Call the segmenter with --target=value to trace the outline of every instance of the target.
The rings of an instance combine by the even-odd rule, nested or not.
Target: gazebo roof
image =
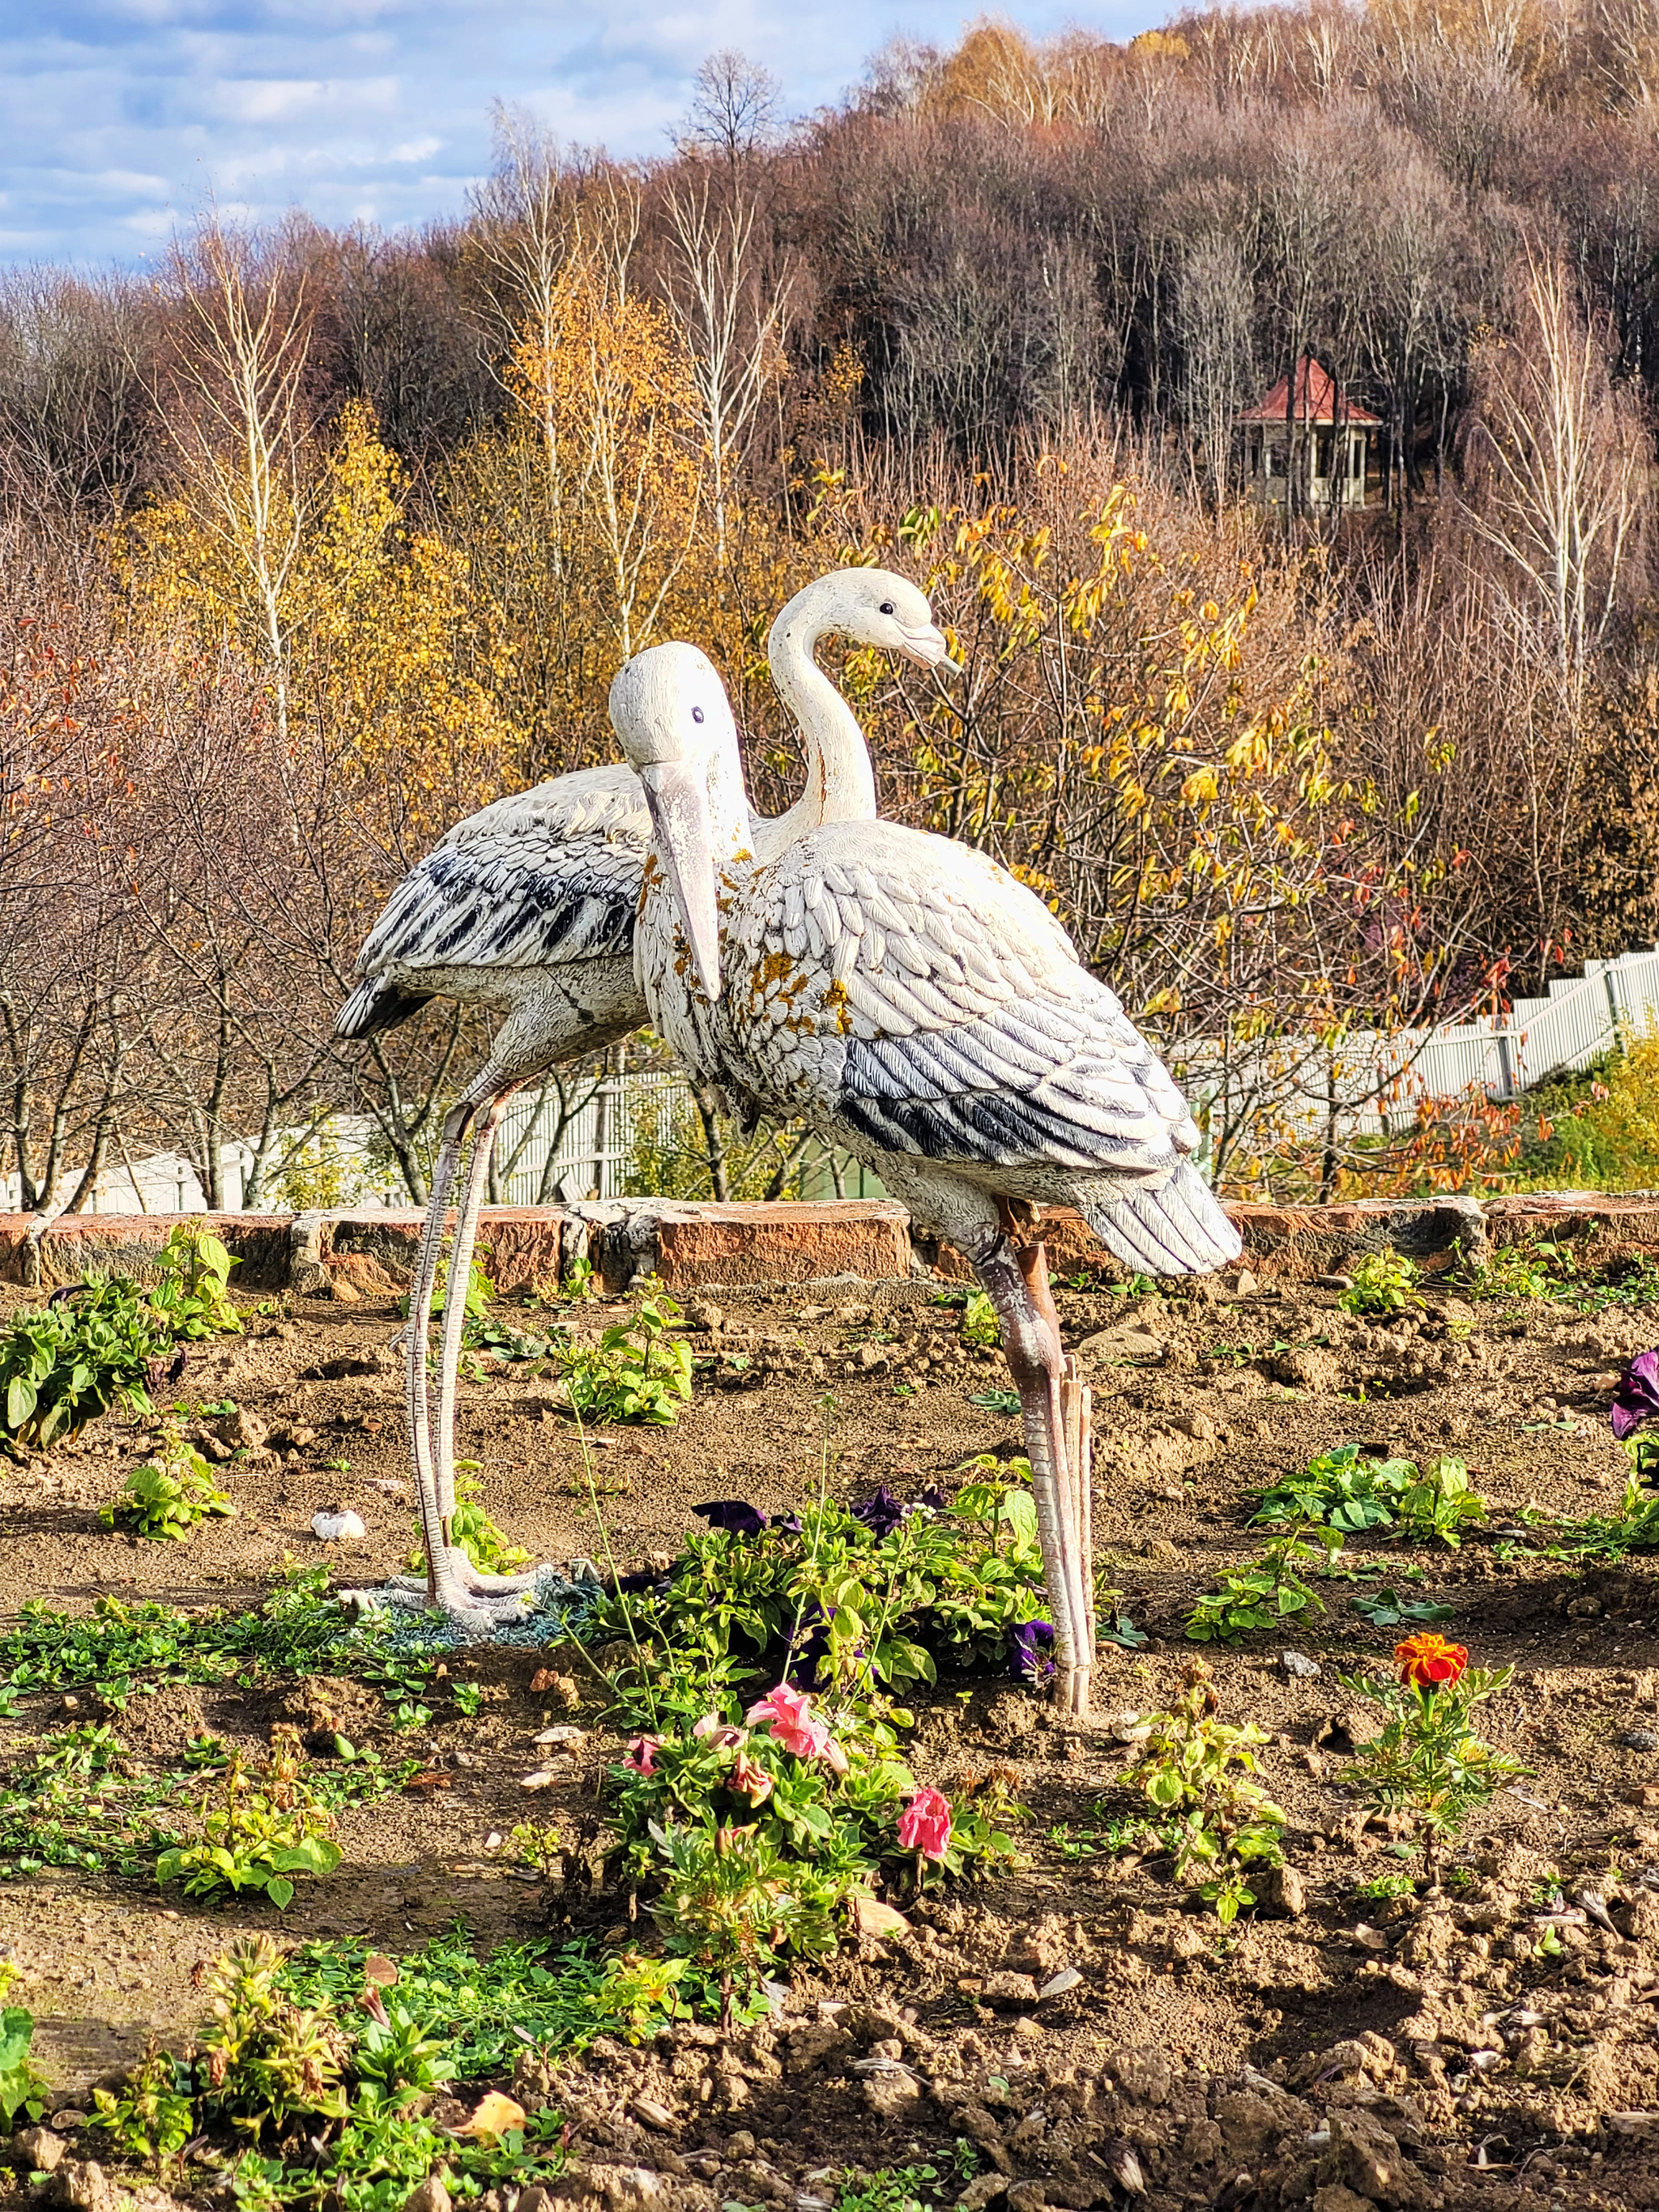
[[[1294,418],[1303,424],[1333,425],[1337,420],[1338,390],[1334,380],[1316,359],[1305,354],[1297,363]],[[1261,399],[1242,412],[1238,419],[1242,423],[1285,423],[1291,412],[1289,378],[1281,377]],[[1341,421],[1348,426],[1381,427],[1381,419],[1353,401],[1344,398],[1341,403]]]

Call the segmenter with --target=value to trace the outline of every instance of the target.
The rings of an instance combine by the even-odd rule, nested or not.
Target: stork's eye
[[[882,615],[890,617],[896,615],[896,609],[894,604],[890,601],[882,602],[878,611]]]
[[[694,706],[691,710],[693,720],[698,724],[703,723],[705,718],[702,708]]]

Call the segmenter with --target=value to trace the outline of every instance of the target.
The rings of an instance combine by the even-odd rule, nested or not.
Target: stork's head
[[[609,712],[617,737],[644,789],[653,827],[653,850],[673,891],[700,983],[711,1000],[720,995],[716,879],[716,823],[742,809],[742,780],[737,732],[723,684],[707,656],[690,644],[670,642],[648,648],[624,664],[610,689]]]
[[[849,568],[835,571],[806,586],[781,611],[773,633],[775,639],[799,635],[809,652],[821,636],[837,634],[856,644],[872,646],[923,665],[959,674],[959,665],[949,658],[946,638],[933,622],[930,603],[915,585],[895,573],[878,568]]]

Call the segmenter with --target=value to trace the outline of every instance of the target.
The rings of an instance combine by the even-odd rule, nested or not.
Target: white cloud
[[[211,196],[235,196],[254,219],[277,216],[298,201],[325,223],[362,220],[368,206],[387,228],[461,210],[468,185],[489,163],[489,104],[495,96],[526,103],[565,138],[644,157],[662,154],[702,56],[735,45],[777,73],[792,110],[805,114],[858,79],[866,57],[892,30],[898,5],[910,31],[948,41],[978,9],[977,0],[684,0],[662,9],[644,0],[547,0],[532,9],[521,0],[59,0],[0,19],[0,255],[94,262],[132,258],[134,238],[152,239]],[[1162,17],[1155,0],[1103,0],[1090,19],[1119,36]],[[1038,0],[1014,12],[1038,32],[1076,18],[1065,0]]]

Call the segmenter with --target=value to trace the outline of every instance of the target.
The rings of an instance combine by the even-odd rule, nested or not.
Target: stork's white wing
[[[1092,1170],[1127,1178],[1167,1174],[1176,1158],[1195,1149],[1199,1135],[1178,1091],[1114,994],[1082,969],[1068,939],[1038,899],[1000,867],[969,848],[888,823],[831,826],[803,840],[758,881],[765,891],[738,927],[748,939],[730,1014],[748,1061],[781,1078],[778,1092],[810,1113],[820,1100],[836,1118],[878,1147],[945,1162]]]
[[[366,941],[357,963],[363,976],[447,969],[541,968],[629,953],[650,823],[641,790],[630,771],[621,768],[580,772],[499,801],[460,823],[400,882]]]

